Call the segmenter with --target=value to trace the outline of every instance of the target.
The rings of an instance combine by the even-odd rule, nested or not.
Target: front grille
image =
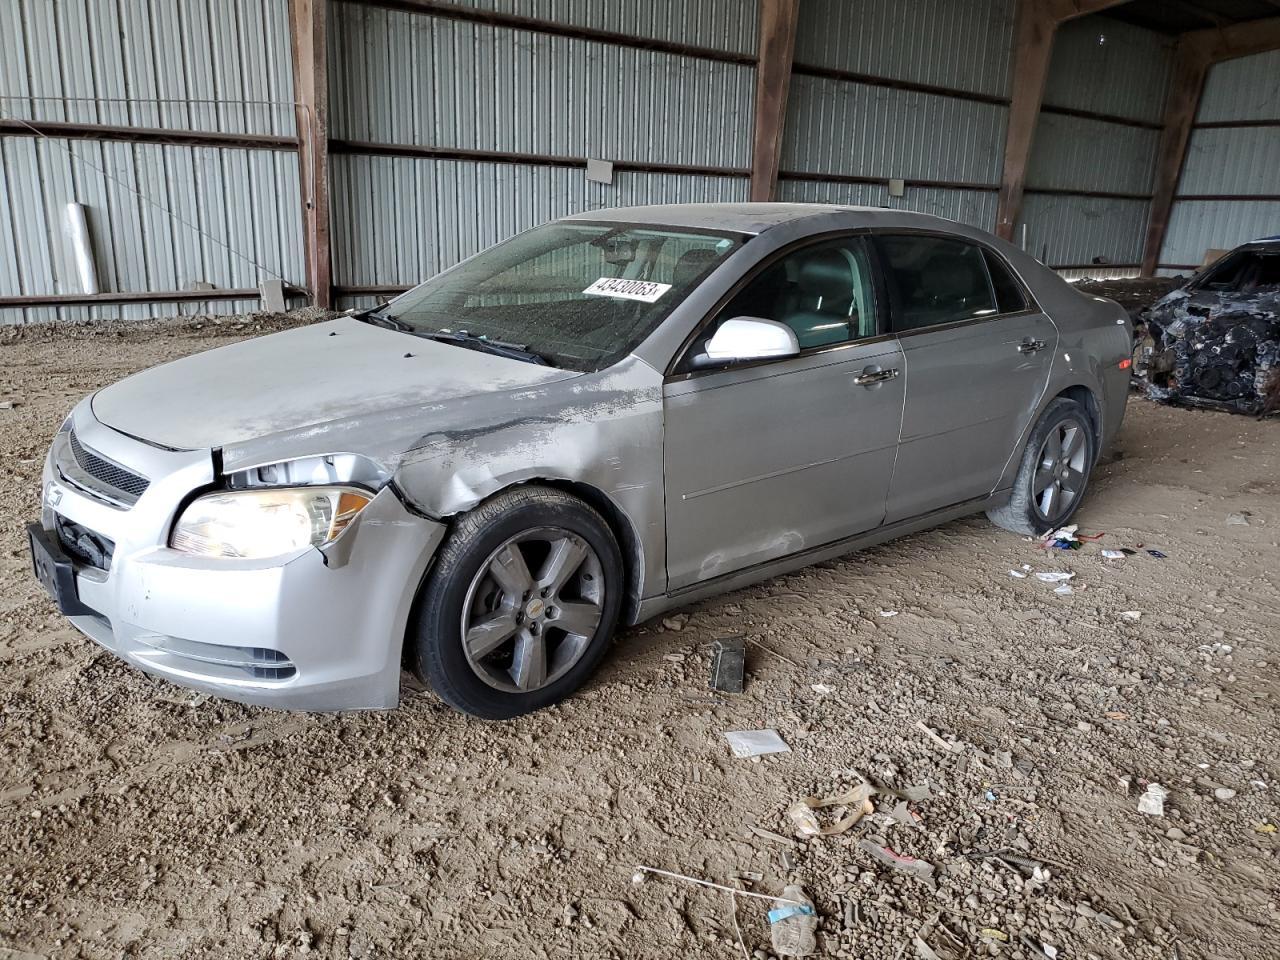
[[[64,517],[55,513],[54,517],[55,531],[60,544],[66,553],[82,564],[106,571],[110,569],[115,545],[112,540]]]
[[[109,487],[121,492],[136,501],[149,487],[149,480],[106,459],[81,444],[74,430],[68,435],[71,450],[77,464],[85,473]]]

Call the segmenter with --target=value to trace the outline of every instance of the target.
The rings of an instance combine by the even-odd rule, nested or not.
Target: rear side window
[[[999,312],[1003,314],[1020,312],[1027,309],[1028,303],[1024,290],[1012,275],[1008,267],[991,250],[983,250],[984,255],[991,279]]]
[[[1196,286],[1209,291],[1252,295],[1276,293],[1280,289],[1280,254],[1265,254],[1254,251],[1237,251],[1212,266]]]
[[[981,247],[951,238],[922,235],[888,235],[878,237],[876,241],[885,267],[886,278],[894,294],[893,331],[902,332],[942,324],[993,316],[998,312],[995,296]]]

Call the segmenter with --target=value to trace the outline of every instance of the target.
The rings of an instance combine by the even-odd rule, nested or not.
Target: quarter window
[[[902,332],[935,325],[994,316],[998,311],[995,295],[981,248],[961,240],[925,235],[878,236],[877,243],[885,268],[886,278],[894,294],[893,331]]]
[[[984,255],[991,279],[999,312],[1003,314],[1020,312],[1028,309],[1028,302],[1023,288],[1015,279],[1008,268],[999,257],[989,250],[983,250]]]

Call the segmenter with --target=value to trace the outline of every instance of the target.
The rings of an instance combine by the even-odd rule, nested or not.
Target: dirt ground
[[[1098,467],[1079,519],[1082,533],[1106,533],[1077,552],[1053,553],[974,517],[695,606],[679,617],[627,631],[593,683],[570,703],[511,723],[482,723],[450,712],[428,693],[412,692],[394,713],[292,715],[203,698],[120,664],[60,619],[29,573],[22,524],[36,516],[40,460],[60,420],[79,397],[133,370],[279,325],[227,323],[0,335],[0,516],[0,959],[23,957],[741,958],[729,895],[662,877],[632,882],[641,864],[776,895],[791,875],[816,899],[822,955],[871,960],[923,957],[913,939],[920,931],[938,957],[1257,959],[1280,951],[1280,826],[1276,664],[1280,662],[1280,423],[1156,406],[1135,396],[1118,442]],[[863,774],[881,785],[876,812],[842,835],[797,841],[785,811],[796,798],[846,791]],[[746,693],[715,696],[706,688],[711,641],[743,632],[751,637]],[[731,758],[723,731],[775,727],[792,749],[757,761]],[[769,951],[768,901],[735,898],[746,957]],[[936,866],[935,889],[872,858],[859,844],[871,838]],[[1163,817],[1140,814],[1137,799],[1151,780],[1169,789]],[[914,786],[928,786],[914,825],[886,816]],[[1019,570],[1075,572],[1070,596]],[[1138,550],[1123,560],[1103,560],[1101,548]],[[947,951],[947,930],[967,952]]]

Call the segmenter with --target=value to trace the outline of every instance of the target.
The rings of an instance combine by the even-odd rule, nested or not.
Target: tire
[[[1077,510],[1085,495],[1089,474],[1097,457],[1097,441],[1090,416],[1083,406],[1074,400],[1060,397],[1050,403],[1029,435],[1008,503],[987,512],[988,517],[999,526],[1017,534],[1039,536],[1065,525]],[[1054,450],[1064,451],[1070,446],[1069,455],[1052,460]],[[1045,493],[1056,489],[1056,497]]]
[[[555,704],[576,691],[592,674],[610,645],[617,625],[624,592],[624,570],[619,546],[606,521],[588,504],[558,489],[528,485],[501,493],[460,518],[436,558],[416,608],[411,662],[416,672],[447,704],[465,713],[489,720],[508,719]]]

